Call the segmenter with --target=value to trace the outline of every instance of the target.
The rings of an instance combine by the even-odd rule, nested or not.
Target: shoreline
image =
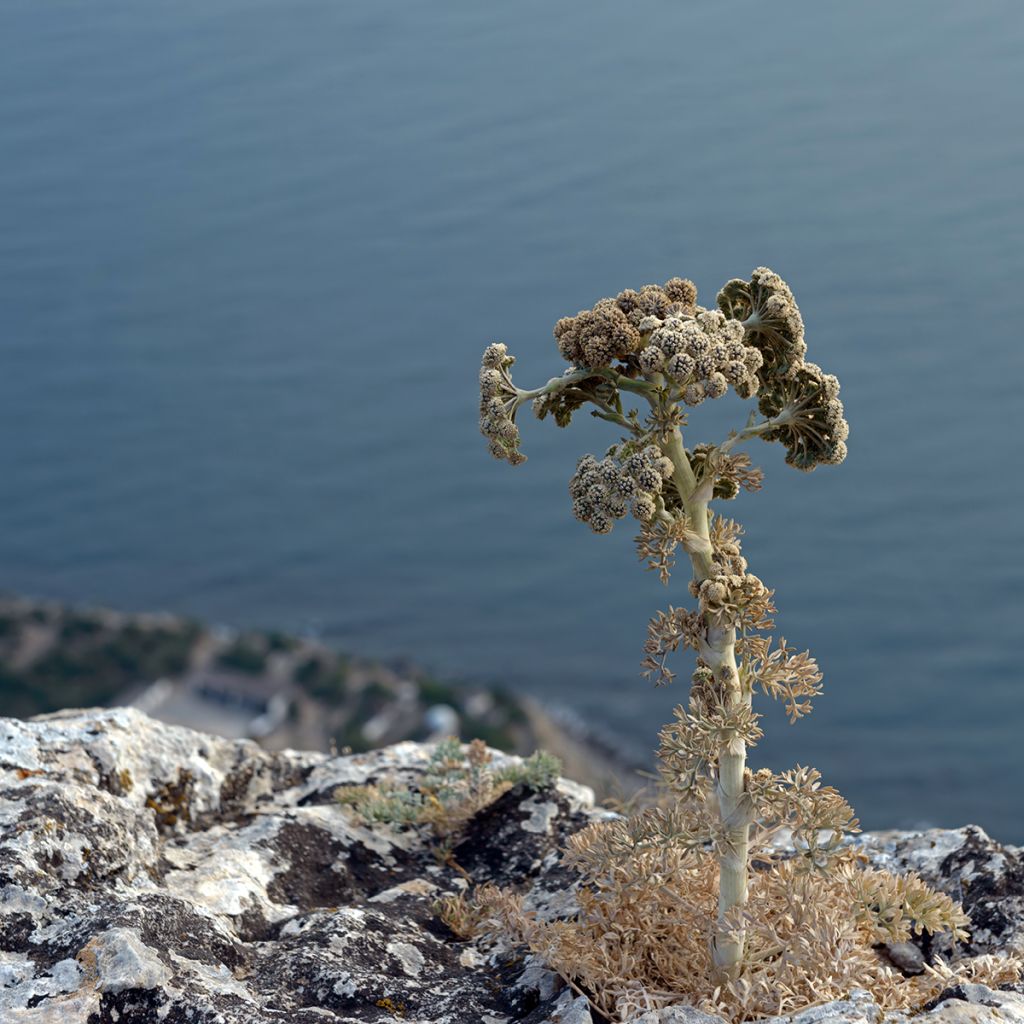
[[[455,734],[464,740],[479,738],[496,748],[524,756],[542,748],[562,759],[565,774],[593,787],[603,798],[625,801],[645,786],[644,768],[624,758],[593,728],[569,709],[554,708],[496,686],[477,685],[437,678],[404,658],[388,662],[351,655],[314,638],[271,629],[231,629],[168,613],[127,613],[100,606],[75,605],[0,594],[0,695],[7,715],[25,718],[74,706],[131,706],[165,722],[236,738],[253,738],[268,750],[300,749],[357,753],[404,740],[428,741]]]

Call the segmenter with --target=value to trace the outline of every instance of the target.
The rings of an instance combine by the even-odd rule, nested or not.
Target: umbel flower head
[[[628,456],[621,464],[611,455],[599,461],[590,453],[581,457],[569,485],[570,496],[573,500],[573,511],[577,519],[588,524],[595,533],[610,533],[615,520],[623,518],[630,511],[640,522],[648,522],[654,517],[663,482],[673,474],[672,460],[663,457],[655,446],[649,446]]]
[[[806,352],[803,321],[792,292],[784,280],[766,266],[754,269],[749,282],[733,278],[718,292],[717,301],[719,308],[725,315],[742,321],[746,333],[745,341],[759,350],[765,358],[759,376],[763,383],[767,377],[783,375],[802,363]]]
[[[526,457],[518,449],[520,434],[514,420],[517,403],[517,391],[512,383],[509,371],[516,359],[508,355],[506,346],[501,343],[491,343],[484,352],[480,373],[480,431],[489,440],[488,451],[496,458],[517,465],[526,461]]]
[[[726,318],[721,312],[698,309],[692,317],[670,315],[663,319],[650,315],[641,320],[640,328],[650,341],[640,352],[636,360],[645,375],[663,374],[681,389],[682,402],[690,406],[700,405],[706,398],[720,398],[731,384],[742,398],[750,398],[758,389],[757,372],[764,360],[759,350],[744,344],[744,327],[738,320]]]
[[[601,299],[589,310],[580,311],[576,316],[562,318],[555,325],[554,334],[560,354],[571,365],[598,368],[610,366],[614,360],[624,361],[644,347],[640,326],[645,317],[690,316],[695,310],[696,289],[692,282],[674,277],[663,286],[646,285],[638,291],[625,290],[614,299]]]
[[[779,441],[787,447],[786,463],[804,471],[810,471],[820,464],[840,464],[846,457],[849,426],[844,417],[843,405],[839,398],[839,383],[837,377],[825,373],[814,363],[804,362],[786,377],[773,381],[773,387],[762,392],[758,402],[760,411],[769,418],[779,418],[780,424],[762,435],[766,441]]]

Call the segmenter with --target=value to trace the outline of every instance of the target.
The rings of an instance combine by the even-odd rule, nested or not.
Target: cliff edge
[[[393,787],[413,783],[428,770],[433,749],[413,742],[350,756],[266,750],[249,740],[228,740],[157,722],[130,708],[64,711],[26,721],[0,718],[0,1021],[65,1024],[195,1024],[444,1022],[448,1024],[596,1024],[585,999],[522,950],[493,950],[460,941],[437,917],[437,901],[485,880],[529,890],[531,903],[545,914],[571,913],[573,879],[558,862],[567,835],[610,813],[594,806],[590,790],[565,779],[534,789],[529,780],[514,783],[440,840],[436,828],[367,823],[338,796],[388,779]],[[974,920],[973,951],[1024,953],[1024,857],[1021,850],[996,843],[976,827],[955,830],[868,834],[856,840],[870,861],[895,871],[911,869],[962,901]],[[1024,1021],[1024,996],[965,984],[947,992],[922,1021]],[[867,994],[854,991],[848,1001],[820,1006],[791,1018],[799,1024],[836,1021],[879,1023],[882,1015]],[[640,1024],[690,1024],[715,1020],[690,1008],[673,1007],[634,1018]],[[491,751],[496,766],[519,764],[516,758]],[[913,971],[914,950],[902,951]]]

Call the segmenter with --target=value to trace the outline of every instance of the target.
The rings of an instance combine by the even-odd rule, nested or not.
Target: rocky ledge
[[[367,754],[333,757],[319,753],[267,752],[251,742],[226,740],[155,722],[135,710],[67,711],[27,721],[0,718],[0,1022],[221,1024],[390,1022],[466,1024],[593,1024],[587,1002],[522,951],[487,952],[457,939],[437,916],[437,900],[482,880],[528,888],[537,906],[571,906],[571,881],[558,864],[566,835],[609,813],[596,808],[587,788],[562,780],[538,790],[521,781],[468,819],[447,841],[428,827],[367,826],[336,794],[389,779],[412,783],[426,771],[432,750],[408,742]],[[873,863],[895,870],[912,870],[961,900],[975,922],[972,952],[1024,951],[1024,855],[969,826],[959,830],[869,834],[857,840]],[[1024,1021],[1024,996],[974,984],[947,991],[921,1021]],[[854,991],[847,1001],[818,1006],[793,1018],[796,1024],[841,1021],[878,1023],[882,1015],[867,994]],[[683,1006],[636,1017],[636,1024],[711,1024],[718,1020]],[[912,947],[890,952],[897,965],[912,971],[925,951]],[[498,765],[517,760],[493,753]]]

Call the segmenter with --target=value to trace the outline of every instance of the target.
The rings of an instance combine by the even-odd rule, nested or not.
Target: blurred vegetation
[[[91,706],[110,702],[117,694],[137,684],[186,672],[193,647],[202,631],[198,625],[184,620],[172,627],[158,626],[147,627],[133,622],[113,630],[98,615],[69,611],[47,614],[45,610],[33,609],[23,619],[8,612],[0,616],[0,691],[3,695],[5,714],[27,716],[73,706]],[[46,630],[53,637],[36,658],[16,659],[26,629],[33,631],[42,639]]]
[[[132,699],[157,680],[167,679],[177,684],[224,675],[263,699],[268,692],[285,692],[289,697],[288,724],[297,738],[359,752],[402,739],[434,739],[447,718],[431,709],[450,708],[461,741],[480,740],[500,749],[528,753],[533,750],[530,722],[519,700],[500,690],[467,689],[404,666],[400,668],[354,660],[318,642],[275,631],[249,630],[235,635],[209,630],[198,623],[169,616],[124,615],[101,609],[81,610],[0,597],[0,699],[4,714],[23,718],[68,707],[104,705]]]
[[[219,667],[251,675],[261,675],[267,670],[267,640],[247,633],[239,637],[217,656],[217,663]]]

